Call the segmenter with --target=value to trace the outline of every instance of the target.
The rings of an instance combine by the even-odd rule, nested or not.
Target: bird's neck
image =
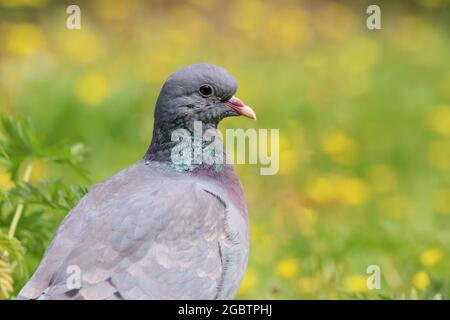
[[[197,169],[211,169],[216,171],[220,171],[225,163],[226,155],[223,149],[223,144],[217,129],[217,124],[213,123],[192,122],[181,126],[176,126],[173,124],[166,124],[155,126],[151,144],[144,158],[147,161],[154,161],[167,164],[172,168],[178,171],[193,171]]]
[[[157,162],[162,163],[172,170],[186,173],[212,182],[221,185],[226,191],[233,204],[237,207],[248,224],[247,209],[241,185],[237,174],[233,165],[229,162],[217,129],[217,124],[208,124],[202,126],[200,139],[193,126],[186,126],[182,127],[190,136],[186,144],[182,144],[176,139],[172,139],[172,133],[176,128],[169,129],[170,125],[154,127],[153,135],[151,144],[144,158],[147,163]],[[222,146],[217,151],[222,157],[215,158],[213,162],[204,162],[193,161],[198,154],[198,150],[204,156],[211,155],[211,147],[212,142],[216,146]],[[191,162],[178,164],[173,161],[173,156],[176,151],[180,151],[191,155]],[[214,132],[214,142],[208,137]]]

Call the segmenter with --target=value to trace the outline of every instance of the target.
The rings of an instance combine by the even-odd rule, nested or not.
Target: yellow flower
[[[367,198],[367,188],[365,183],[361,179],[353,178],[345,178],[341,179],[337,185],[337,194],[338,192],[340,202],[347,205],[359,205],[365,202]]]
[[[335,161],[339,163],[349,164],[354,162],[356,155],[356,143],[341,131],[332,134],[327,137],[326,138],[323,144],[323,151],[331,157]]]
[[[446,214],[450,214],[450,189],[440,189],[442,190],[438,190],[434,193],[433,200],[433,206],[436,211],[440,213]]]
[[[257,283],[257,279],[256,275],[253,270],[249,269],[248,269],[241,283],[239,290],[239,294],[247,294],[255,287]]]
[[[424,271],[421,271],[414,275],[413,279],[413,283],[416,288],[420,290],[422,290],[426,288],[430,283],[430,279],[428,273]]]
[[[298,262],[294,259],[283,259],[277,266],[277,273],[281,278],[286,279],[291,279],[295,277],[297,275],[298,271]]]
[[[438,248],[430,248],[422,253],[420,257],[421,263],[426,267],[431,267],[439,263],[442,257],[442,251]]]
[[[80,100],[84,103],[91,106],[100,104],[102,102],[109,96],[110,91],[108,86],[107,79],[100,73],[93,72],[85,75],[78,79],[75,86],[75,91]]]
[[[32,164],[32,168],[30,178],[30,182],[37,182],[47,177],[48,171],[48,166],[44,161],[40,160],[33,160]]]
[[[6,43],[6,47],[8,51],[14,54],[21,56],[29,56],[41,49],[45,46],[45,39],[43,34],[41,30],[36,26],[32,24],[24,23],[12,25],[10,32],[7,37]]]
[[[368,176],[370,181],[371,186],[375,192],[382,193],[388,192],[394,190],[397,186],[397,178],[395,173],[389,166],[382,164],[378,164],[380,165],[375,165],[369,168]]]
[[[363,293],[368,291],[367,283],[367,279],[365,276],[359,275],[350,275],[352,276],[347,276],[344,280],[344,285],[347,290],[352,293]]]
[[[313,180],[309,188],[308,193],[311,199],[319,203],[329,203],[333,201],[335,197],[335,189],[334,184],[332,178],[323,176],[324,177],[318,177]]]
[[[356,178],[343,177],[338,175],[327,176],[319,177],[313,180],[309,188],[309,195],[313,201],[326,204],[335,202],[352,206],[362,204],[366,202],[368,195],[367,185],[363,180]]]
[[[443,170],[450,170],[450,141],[440,140],[431,143],[428,149],[428,161],[431,167],[436,169]]]
[[[450,106],[446,105],[440,105],[434,107],[430,112],[428,116],[428,125],[430,129],[439,134],[450,137]]]
[[[10,175],[3,166],[0,166],[0,189],[5,190],[9,189],[14,186],[14,184],[12,180]]]

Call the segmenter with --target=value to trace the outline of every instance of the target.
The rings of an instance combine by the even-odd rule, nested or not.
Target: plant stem
[[[16,230],[24,208],[24,203],[19,203],[16,208],[11,224],[9,229],[8,236],[9,238],[13,238],[15,234]],[[23,182],[25,183],[29,182],[31,174],[32,168],[32,161],[30,161],[26,167],[25,170],[23,178]]]

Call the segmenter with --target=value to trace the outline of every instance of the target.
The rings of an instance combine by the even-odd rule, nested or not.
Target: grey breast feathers
[[[93,188],[70,213],[58,230],[40,265],[32,278],[18,296],[22,299],[199,299],[232,298],[241,280],[247,259],[245,249],[242,254],[235,234],[227,228],[227,202],[204,189],[199,183],[186,180],[179,176],[156,169],[149,169],[152,173],[143,173],[138,163]],[[237,256],[239,274],[235,275],[231,287],[224,287],[227,268],[233,256]]]

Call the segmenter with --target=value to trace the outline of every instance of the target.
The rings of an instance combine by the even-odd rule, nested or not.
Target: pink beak
[[[238,98],[233,96],[227,103],[228,106],[240,114],[251,119],[256,120],[256,115],[254,111],[248,106],[243,103],[243,101]]]

